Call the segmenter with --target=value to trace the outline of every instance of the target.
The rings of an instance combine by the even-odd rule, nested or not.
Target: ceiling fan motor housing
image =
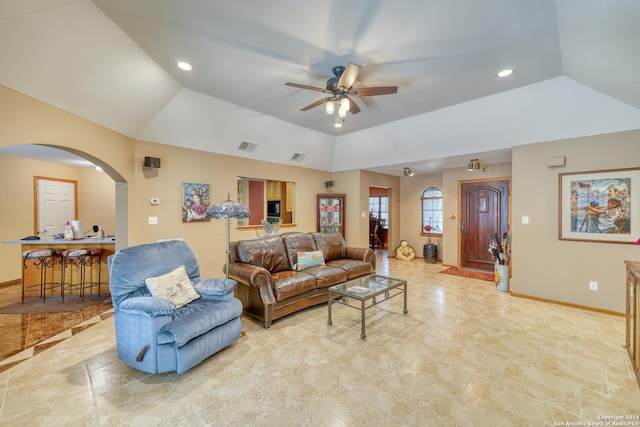
[[[339,92],[340,90],[338,86],[338,83],[346,67],[342,66],[336,66],[332,68],[332,71],[335,77],[333,77],[327,80],[326,89],[332,91],[336,92],[337,91]]]

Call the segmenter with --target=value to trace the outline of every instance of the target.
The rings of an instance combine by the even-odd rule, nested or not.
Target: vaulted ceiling
[[[469,157],[481,153],[486,161],[508,161],[512,146],[536,141],[640,128],[640,2],[634,0],[601,1],[597,0],[434,0],[353,0],[349,1],[273,0],[202,1],[194,0],[10,0],[0,3],[0,84],[136,138],[287,164],[294,152],[306,154],[300,166],[331,170],[358,168],[399,175],[406,164],[423,173],[468,162]],[[353,63],[362,66],[353,87],[398,86],[397,94],[353,98],[362,111],[347,115],[343,128],[332,127],[336,117],[325,114],[323,104],[304,112],[300,109],[327,96],[321,92],[284,86],[288,82],[324,88],[335,66]],[[262,147],[253,153],[237,153],[237,146],[244,140]],[[188,73],[176,67],[178,61],[188,61],[195,68]],[[510,77],[498,78],[496,74],[507,67],[515,70]],[[535,116],[545,114],[543,133]],[[352,155],[368,148],[376,154]],[[496,136],[498,123],[506,123]]]

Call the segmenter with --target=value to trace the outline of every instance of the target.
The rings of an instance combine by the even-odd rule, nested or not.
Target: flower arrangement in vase
[[[489,250],[495,263],[494,278],[497,290],[505,292],[509,292],[509,267],[511,256],[511,238],[508,233],[504,233],[501,238],[497,233],[489,237]]]
[[[505,265],[510,265],[511,245],[511,238],[508,233],[504,233],[501,238],[497,233],[489,237],[489,251],[491,254],[493,259],[496,264]]]

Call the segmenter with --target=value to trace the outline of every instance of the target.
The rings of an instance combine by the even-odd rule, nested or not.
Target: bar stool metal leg
[[[23,259],[22,280],[22,292],[21,303],[24,304],[25,292],[33,291],[37,288],[40,293],[40,297],[46,303],[46,295],[48,290],[52,290],[58,287],[62,287],[62,281],[54,281],[55,265],[59,262],[60,256],[58,249],[48,248],[41,249],[33,249],[22,252]],[[25,274],[30,264],[38,270],[40,278],[38,283],[27,285]],[[50,280],[46,277],[49,271]]]
[[[98,295],[100,295],[102,249],[96,248],[82,248],[63,251],[61,263],[62,264],[61,273],[61,294],[63,303],[65,296],[65,290],[77,290],[83,302],[85,297],[85,292],[87,288],[98,287]],[[93,266],[97,264],[98,272],[98,277],[97,281],[93,281]],[[75,265],[79,278],[77,282],[73,282],[73,271]],[[66,268],[69,267],[69,283],[67,283]]]

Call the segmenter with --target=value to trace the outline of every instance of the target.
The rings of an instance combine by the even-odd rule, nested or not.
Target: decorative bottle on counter
[[[65,227],[64,234],[64,240],[72,240],[74,239],[74,235],[73,230],[69,222],[67,222]]]

